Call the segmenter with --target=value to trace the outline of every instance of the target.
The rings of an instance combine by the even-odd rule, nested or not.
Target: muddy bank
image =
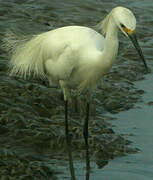
[[[0,141],[1,145],[0,150],[0,176],[4,179],[55,179],[59,172],[56,169],[60,160],[55,158],[58,154],[63,161],[67,160],[67,156],[64,129],[64,108],[60,90],[53,88],[49,88],[47,80],[43,81],[39,79],[33,79],[25,80],[14,77],[7,76],[7,65],[9,58],[7,53],[0,47]],[[143,66],[129,41],[122,36],[119,50],[120,54],[110,73],[105,76],[104,80],[100,83],[95,91],[91,109],[91,116],[89,126],[89,138],[91,159],[96,162],[100,169],[109,162],[108,161],[118,156],[122,156],[131,153],[137,152],[138,148],[132,148],[129,146],[130,142],[114,132],[111,122],[113,120],[109,115],[132,108],[136,102],[141,101],[141,97],[144,92],[134,87],[133,82],[144,78],[145,71]],[[62,2],[42,0],[36,1],[7,0],[4,2],[0,2],[1,9],[0,14],[0,39],[2,39],[6,31],[10,28],[14,31],[21,34],[30,35],[66,25],[71,25],[75,24],[91,26],[95,24],[116,4],[112,2],[86,1],[84,2],[80,1],[74,2],[66,1]],[[70,124],[70,129],[72,132],[72,141],[74,153],[74,158],[79,159],[84,158],[84,142],[82,134],[82,126],[84,118],[84,101],[79,99],[78,102],[78,112],[75,112],[75,97],[69,111],[69,115],[71,119]],[[144,52],[147,56],[147,61],[151,60],[151,42],[147,47],[148,37],[152,34],[149,17],[148,24],[149,29],[142,28],[143,24],[138,25],[138,35],[145,50]],[[136,16],[140,14],[141,10],[136,7]],[[127,5],[121,1],[121,5]],[[147,33],[144,39],[144,31]]]

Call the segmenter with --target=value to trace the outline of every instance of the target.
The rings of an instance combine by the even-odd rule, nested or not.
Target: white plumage
[[[59,80],[64,80],[68,88],[76,88],[83,89],[88,87],[94,86],[96,83],[109,68],[110,67],[110,63],[108,59],[104,61],[101,60],[102,52],[104,48],[104,37],[100,34],[93,30],[87,27],[75,26],[67,26],[47,32],[41,34],[34,37],[29,41],[22,45],[17,48],[13,54],[10,64],[10,74],[12,75],[17,74],[25,77],[33,72],[36,75],[42,77],[47,76],[50,81],[55,84],[59,84]]]
[[[69,26],[60,28],[34,36],[32,39],[24,43],[20,43],[14,50],[12,56],[9,66],[11,75],[20,75],[26,77],[31,74],[42,77],[48,76],[47,77],[51,83],[55,84],[59,84],[60,80],[63,81],[63,85],[67,93],[69,88],[73,88],[78,89],[81,93],[83,89],[87,89],[91,92],[98,82],[111,67],[117,54],[118,48],[118,28],[121,28],[119,20],[123,20],[126,19],[125,23],[133,30],[135,29],[135,18],[133,14],[127,9],[122,7],[118,7],[113,9],[109,15],[98,25],[101,30],[106,37],[92,29],[87,27],[79,26]],[[129,22],[133,20],[132,26]],[[125,18],[124,12],[128,16]],[[65,98],[69,94],[65,94]],[[116,16],[119,19],[115,20]],[[120,13],[124,15],[124,16],[121,16]]]
[[[82,26],[68,26],[49,31],[35,36],[30,40],[23,42],[15,41],[13,35],[6,36],[5,41],[5,46],[13,49],[10,64],[9,62],[10,75],[19,75],[25,77],[32,75],[38,76],[43,78],[46,77],[48,78],[51,84],[61,85],[64,90],[66,100],[68,95],[68,89],[77,89],[80,93],[85,89],[89,91],[90,95],[93,89],[97,84],[100,79],[108,72],[112,65],[114,61],[118,51],[118,28],[127,36],[133,35],[136,25],[136,20],[133,14],[129,9],[122,7],[116,7],[107,15],[105,19],[98,24],[97,27],[103,33],[101,34],[90,28]]]
[[[51,46],[55,51],[49,53],[45,65],[46,71],[53,82],[58,83],[59,80],[64,80],[68,88],[77,88],[81,90],[85,88],[92,87],[105,71],[101,71],[99,66],[102,65],[104,69],[101,59],[102,51],[104,47],[104,38],[98,33],[90,28],[77,26],[70,26],[64,27],[50,32],[44,46],[46,46],[46,53],[48,53]]]

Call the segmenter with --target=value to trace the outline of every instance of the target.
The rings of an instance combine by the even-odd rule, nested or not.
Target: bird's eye
[[[125,25],[124,24],[120,24],[122,28],[125,28]]]

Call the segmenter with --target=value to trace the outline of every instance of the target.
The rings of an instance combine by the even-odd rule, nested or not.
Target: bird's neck
[[[111,17],[110,16],[109,21],[107,25],[107,31],[105,36],[104,45],[104,49],[102,55],[104,58],[105,56],[105,62],[106,60],[108,64],[109,62],[110,67],[111,67],[113,63],[118,52],[118,28],[114,21],[113,17]]]
[[[103,74],[102,75],[108,72],[112,66],[114,62],[116,56],[118,52],[118,28],[114,21],[112,17],[109,17],[109,20],[106,25],[108,25],[104,28],[106,28],[106,32],[104,42],[104,48],[102,52],[100,58],[99,56],[98,67],[99,71]]]
[[[106,51],[106,53],[113,53],[113,52],[118,50],[118,28],[115,22],[114,21],[113,17],[111,17],[110,16],[109,21],[107,25],[107,31],[105,36],[104,45],[104,51]]]

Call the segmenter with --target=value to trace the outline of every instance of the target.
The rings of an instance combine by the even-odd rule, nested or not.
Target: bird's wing
[[[55,79],[56,81],[63,80],[68,80],[70,77],[73,70],[77,65],[77,61],[75,61],[75,51],[74,54],[72,49],[69,45],[65,45],[62,49],[62,52],[60,49],[60,52],[56,58],[56,60],[52,59],[50,59],[46,60],[45,65],[46,70],[50,77],[51,75],[51,79]]]

